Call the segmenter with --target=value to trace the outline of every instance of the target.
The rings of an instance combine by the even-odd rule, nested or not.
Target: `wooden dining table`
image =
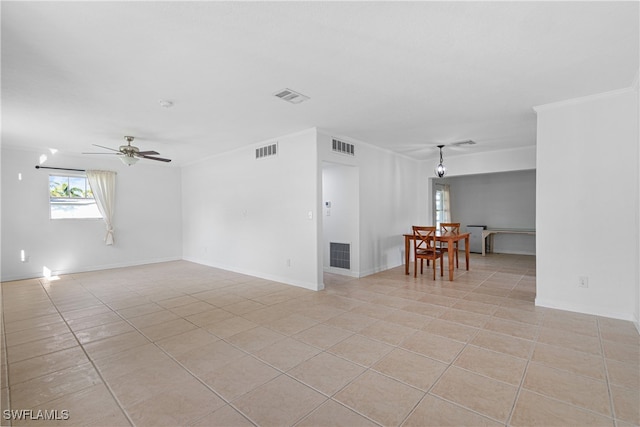
[[[449,280],[452,281],[454,276],[455,250],[455,245],[454,243],[464,239],[465,241],[465,254],[466,270],[469,270],[470,238],[470,233],[465,233],[443,232],[436,230],[436,241],[443,242],[447,244]],[[405,274],[409,275],[409,267],[411,248],[411,241],[415,240],[414,234],[404,234],[405,242]]]

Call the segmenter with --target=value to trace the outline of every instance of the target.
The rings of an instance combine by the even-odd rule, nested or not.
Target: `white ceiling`
[[[422,159],[438,156],[432,146],[470,139],[478,144],[446,155],[536,145],[536,120],[534,106],[632,86],[639,69],[639,2],[50,2],[2,2],[2,143],[13,146],[52,148],[71,154],[98,150],[92,144],[116,147],[124,143],[123,135],[134,135],[141,150],[154,150],[180,164],[317,126],[335,136],[352,138]],[[294,106],[273,96],[274,92],[288,87],[310,97],[309,101]],[[175,102],[169,110],[158,106],[161,98]]]

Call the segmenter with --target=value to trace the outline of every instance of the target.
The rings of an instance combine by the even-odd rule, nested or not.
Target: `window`
[[[103,218],[98,209],[86,176],[82,175],[49,175],[50,213],[50,219],[64,219],[71,218],[75,219],[88,218]]]
[[[449,192],[449,185],[443,184],[435,184],[434,199],[434,215],[436,222],[436,227],[439,228],[440,227],[440,223],[445,222],[445,223],[450,222]]]

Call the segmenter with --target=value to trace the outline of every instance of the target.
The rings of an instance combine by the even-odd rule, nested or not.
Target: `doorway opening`
[[[323,271],[353,277],[359,277],[359,167],[329,162],[322,162],[322,197]]]

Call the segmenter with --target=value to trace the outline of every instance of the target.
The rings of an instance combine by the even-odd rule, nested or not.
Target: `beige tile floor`
[[[406,276],[400,267],[361,279],[326,274],[326,290],[315,292],[182,261],[69,275],[55,281],[29,280],[2,283],[1,398],[3,425],[206,426],[463,426],[583,426],[587,425],[628,426],[640,424],[640,337],[631,322],[535,307],[535,257],[494,254],[488,257],[472,256],[470,271],[456,270],[455,281]],[[68,410],[69,420],[4,420],[8,409],[33,411],[28,418],[38,418],[38,410],[57,411],[61,419]]]

